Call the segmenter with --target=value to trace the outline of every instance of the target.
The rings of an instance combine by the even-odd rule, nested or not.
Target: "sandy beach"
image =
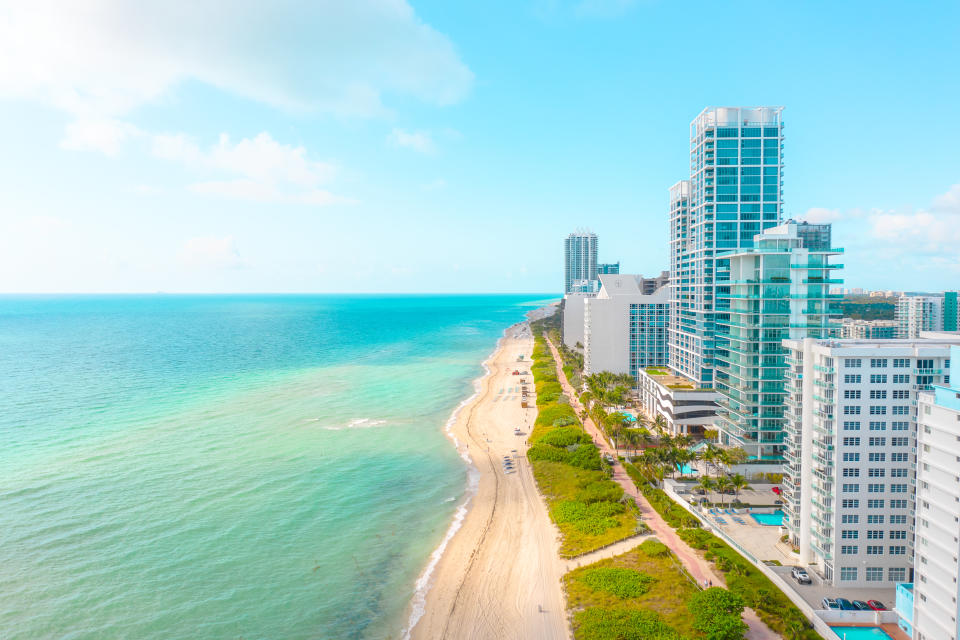
[[[551,524],[525,456],[526,438],[536,416],[536,408],[521,409],[519,383],[521,376],[512,375],[514,370],[529,371],[533,342],[526,322],[509,328],[496,351],[487,362],[489,372],[482,380],[476,397],[463,407],[450,431],[462,450],[466,448],[479,474],[479,483],[461,527],[451,539],[432,576],[422,616],[412,631],[413,639],[466,638],[569,638],[561,580],[567,564],[558,557],[557,529]],[[502,464],[504,455],[513,457],[516,473],[506,474]],[[524,377],[532,390],[532,375]],[[524,435],[513,434],[518,425]]]

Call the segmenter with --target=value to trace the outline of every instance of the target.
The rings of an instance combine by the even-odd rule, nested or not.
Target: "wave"
[[[468,512],[469,504],[477,492],[479,485],[480,473],[473,463],[467,448],[462,446],[451,430],[463,408],[479,396],[483,380],[492,373],[489,364],[502,345],[508,332],[518,325],[511,325],[497,341],[495,348],[482,363],[484,373],[472,381],[474,392],[467,398],[456,406],[444,427],[445,433],[452,441],[459,455],[467,463],[467,489],[463,502],[458,506],[453,519],[442,541],[433,552],[427,565],[415,583],[415,590],[411,605],[411,611],[407,626],[403,631],[403,640],[410,640],[413,629],[425,613],[426,597],[430,589],[433,573],[451,539],[461,527]]]
[[[334,431],[337,431],[346,429],[367,428],[382,426],[388,422],[385,420],[369,418],[360,418],[349,421],[346,425],[338,426],[327,426],[323,429]],[[318,418],[310,421],[320,420]]]

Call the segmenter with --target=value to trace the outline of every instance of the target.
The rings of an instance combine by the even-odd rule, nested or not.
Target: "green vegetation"
[[[845,296],[842,300],[835,303],[835,307],[846,317],[857,319],[872,320],[882,319],[887,320],[895,320],[896,298],[881,298],[866,296]]]
[[[694,594],[688,602],[688,608],[693,618],[693,627],[704,634],[707,640],[741,640],[749,627],[742,621],[742,614],[745,607],[743,599],[738,595],[720,587],[711,587],[701,592]]]
[[[585,431],[574,409],[565,401],[551,352],[541,334],[543,325],[537,322],[532,324],[535,340],[531,370],[536,384],[538,415],[529,438],[531,445],[527,453],[536,481],[547,502],[550,515],[560,530],[562,537],[560,553],[566,557],[576,556],[602,547],[632,535],[645,528],[639,521],[637,508],[632,500],[624,496],[623,489],[609,478],[609,473],[601,459],[599,450]]]
[[[653,507],[690,547],[704,551],[706,559],[712,562],[717,569],[725,574],[728,590],[740,597],[746,606],[753,608],[764,623],[777,633],[785,635],[794,640],[816,640],[821,637],[814,631],[798,608],[755,566],[719,538],[701,528],[698,520],[663,492],[652,485],[653,480],[634,465],[624,464],[625,468],[640,490]],[[713,636],[708,634],[709,639],[725,640],[731,636],[720,635]]]
[[[686,604],[699,590],[682,570],[676,558],[658,541],[650,540],[628,552],[572,571],[564,577],[570,609],[573,615],[575,640],[599,640],[644,639],[680,640],[703,637],[694,628]]]

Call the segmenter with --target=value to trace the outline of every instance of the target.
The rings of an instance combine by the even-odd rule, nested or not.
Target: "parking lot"
[[[780,576],[809,604],[815,609],[822,609],[821,600],[826,597],[831,598],[841,597],[850,600],[878,600],[891,610],[895,603],[895,588],[854,588],[836,587],[823,584],[821,578],[808,567],[807,571],[813,584],[808,585],[801,585],[789,575],[792,567],[788,566],[769,567]]]

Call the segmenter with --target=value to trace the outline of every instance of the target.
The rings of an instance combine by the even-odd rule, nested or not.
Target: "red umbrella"
[[[781,491],[779,487],[774,486],[773,488],[772,486],[772,490],[775,494],[780,495],[781,493]]]

